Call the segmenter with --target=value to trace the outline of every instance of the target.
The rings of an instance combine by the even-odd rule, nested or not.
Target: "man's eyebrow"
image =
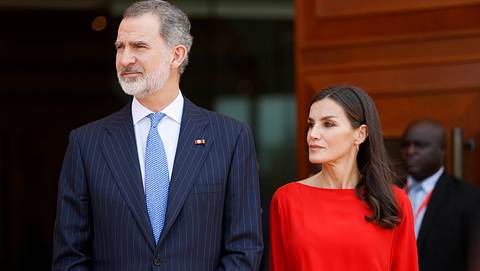
[[[148,43],[144,41],[132,41],[128,43],[131,45],[136,46],[148,46]]]
[[[144,41],[132,41],[130,42],[127,43],[133,46],[148,46],[148,43]],[[121,41],[117,41],[113,44],[117,47],[121,46],[125,44],[125,42]]]

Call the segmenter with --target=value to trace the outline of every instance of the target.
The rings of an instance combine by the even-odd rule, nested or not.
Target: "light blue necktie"
[[[425,193],[421,184],[422,183],[417,183],[410,188],[408,193],[411,200],[413,212],[414,220],[414,229],[416,237],[417,239],[420,228],[421,224],[421,216],[417,216],[418,210],[424,199],[424,197],[422,197]]]
[[[164,225],[167,206],[169,183],[169,175],[167,159],[163,143],[158,132],[158,124],[165,114],[160,112],[156,113],[152,113],[147,116],[151,122],[149,133],[147,138],[145,158],[145,189],[147,209],[151,224],[156,244],[157,243],[161,234]]]
[[[419,183],[410,188],[409,192],[412,203],[413,214],[414,213],[415,215],[420,206],[423,199],[422,197],[423,193],[423,188],[421,184]]]

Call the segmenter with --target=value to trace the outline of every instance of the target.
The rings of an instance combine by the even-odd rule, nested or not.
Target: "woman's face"
[[[342,158],[355,157],[357,150],[356,145],[360,144],[365,138],[366,126],[362,125],[356,129],[353,128],[343,108],[335,102],[327,97],[312,104],[310,109],[308,121],[309,127],[307,137],[307,141],[309,148],[309,159],[312,164],[320,164],[340,161]]]

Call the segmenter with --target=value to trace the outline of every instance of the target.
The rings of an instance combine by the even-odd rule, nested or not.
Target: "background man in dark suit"
[[[405,161],[409,175],[407,181],[408,194],[411,200],[415,219],[415,228],[419,258],[420,271],[431,271],[454,270],[458,271],[467,270],[475,235],[479,225],[478,223],[480,210],[480,193],[476,187],[446,174],[444,169],[445,145],[445,129],[439,122],[426,119],[413,122],[407,128],[403,137],[402,156]]]
[[[231,119],[198,107],[182,96],[179,87],[180,76],[186,66],[192,41],[189,20],[183,12],[163,0],[136,2],[126,10],[118,30],[116,64],[119,82],[126,93],[134,96],[132,102],[119,111],[105,118],[86,125],[71,132],[59,183],[56,223],[54,233],[53,270],[189,270],[257,270],[263,250],[256,156],[251,131],[247,126]]]

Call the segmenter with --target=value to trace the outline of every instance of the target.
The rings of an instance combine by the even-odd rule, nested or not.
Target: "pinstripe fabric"
[[[106,118],[82,127],[71,132],[59,183],[57,214],[54,233],[53,270],[170,270],[258,270],[263,246],[262,242],[258,178],[254,146],[251,132],[247,126],[226,117],[201,109],[185,99],[184,111],[169,192],[165,225],[157,246],[155,246],[146,208],[131,116],[130,105]],[[205,139],[206,145],[193,145],[194,139]]]

